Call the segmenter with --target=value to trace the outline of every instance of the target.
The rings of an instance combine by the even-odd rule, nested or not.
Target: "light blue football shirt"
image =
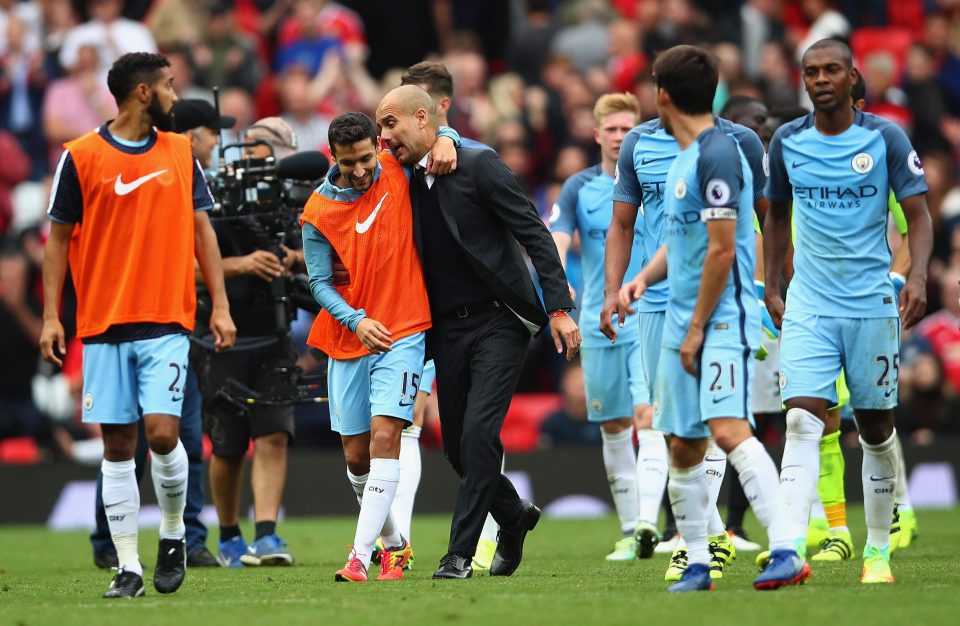
[[[663,346],[678,349],[687,335],[693,311],[698,297],[708,243],[707,223],[714,220],[736,220],[735,258],[719,301],[705,328],[704,345],[739,345],[747,349],[757,349],[760,336],[760,314],[753,283],[755,264],[754,203],[755,190],[752,170],[736,140],[716,126],[702,132],[695,142],[679,153],[668,171],[664,195],[668,276],[671,293],[664,325]]]
[[[573,236],[575,230],[580,233],[581,249],[581,258],[584,280],[579,322],[584,347],[591,348],[611,346],[610,341],[598,330],[604,297],[605,271],[605,245],[607,232],[613,217],[613,193],[614,179],[603,172],[599,164],[578,172],[565,182],[551,213],[549,224],[551,232],[563,232]],[[631,259],[625,275],[624,282],[634,279],[646,261],[642,246],[642,236],[638,231],[642,222],[638,219],[635,229]],[[617,345],[631,343],[639,340],[639,326],[635,317],[626,321],[623,328],[617,328],[618,336]]]
[[[927,191],[922,165],[904,132],[895,124],[872,114],[857,112],[852,126],[837,136],[822,135],[814,126],[812,113],[779,128],[771,141],[769,158],[770,176],[767,193],[771,201],[792,201],[795,236],[794,274],[787,296],[787,311],[834,317],[864,318],[893,317],[898,315],[893,287],[888,275],[891,259],[886,233],[889,189],[893,190],[898,201]]]
[[[667,190],[666,183],[667,172],[680,150],[679,146],[673,136],[667,133],[658,119],[653,119],[636,127],[624,138],[619,155],[613,200],[628,203],[639,207],[638,224],[642,221],[642,227],[636,230],[642,234],[642,246],[647,260],[651,259],[665,240],[664,199]],[[766,178],[764,167],[764,148],[758,136],[750,129],[722,118],[714,117],[718,129],[736,139],[747,159],[753,176],[754,199],[763,197]],[[669,292],[669,281],[664,281],[647,289],[637,306],[640,312],[658,312],[666,309]]]

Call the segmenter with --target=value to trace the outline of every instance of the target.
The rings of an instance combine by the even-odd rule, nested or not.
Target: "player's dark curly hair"
[[[170,67],[170,63],[167,58],[159,54],[144,52],[126,53],[116,60],[109,71],[107,78],[108,87],[118,105],[124,101],[138,85],[142,83],[152,85],[158,80],[160,71],[163,67]]]
[[[335,155],[337,146],[347,147],[369,138],[376,148],[378,135],[377,129],[372,120],[365,114],[358,112],[349,112],[340,115],[333,119],[328,130],[328,140],[331,152]]]

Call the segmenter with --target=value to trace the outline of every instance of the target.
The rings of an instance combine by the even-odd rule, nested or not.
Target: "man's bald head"
[[[382,109],[386,106],[396,106],[400,112],[413,115],[420,109],[423,109],[436,125],[436,106],[428,92],[416,85],[403,85],[388,92],[379,105],[377,112],[377,120],[379,121]]]
[[[376,117],[377,124],[381,127],[381,138],[394,153],[403,165],[415,165],[430,151],[435,141],[438,128],[436,105],[428,93],[416,85],[404,85],[390,91],[382,100],[377,110]]]

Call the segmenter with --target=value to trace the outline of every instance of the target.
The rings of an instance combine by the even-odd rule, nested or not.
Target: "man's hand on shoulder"
[[[368,317],[361,320],[357,325],[355,333],[365,347],[373,354],[378,355],[391,350],[392,341],[390,338],[391,332],[383,325],[379,322]]]
[[[452,139],[448,137],[440,137],[436,141],[429,155],[426,172],[432,175],[445,175],[454,172],[457,166],[457,156],[456,147]]]
[[[563,311],[554,311],[550,313],[550,331],[554,341],[558,354],[563,353],[564,345],[566,346],[566,360],[571,360],[579,349],[582,340],[579,328],[572,318]]]

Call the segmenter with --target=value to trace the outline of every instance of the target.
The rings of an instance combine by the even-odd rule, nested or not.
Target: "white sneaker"
[[[753,542],[731,531],[727,532],[736,550],[746,552],[760,552],[763,548],[760,544]]]
[[[654,553],[659,554],[672,554],[675,550],[680,540],[680,536],[678,532],[671,538],[665,538],[660,541],[654,549]]]

